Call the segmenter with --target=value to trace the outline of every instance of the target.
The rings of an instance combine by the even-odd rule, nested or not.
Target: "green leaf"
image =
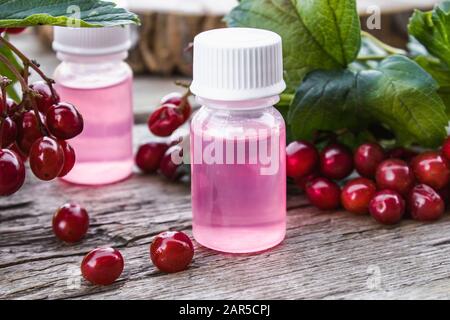
[[[130,12],[122,8],[116,7],[116,3],[94,0],[80,0],[76,1],[70,0],[0,0],[0,27],[22,27],[40,25],[48,25],[78,27],[92,27],[113,26],[129,24],[138,24],[139,20],[136,14]]]
[[[288,85],[288,91],[293,92],[307,73],[315,69],[337,69],[344,68],[355,59],[359,51],[361,39],[359,18],[357,13],[355,0],[242,0],[225,19],[230,27],[251,27],[271,30],[279,34],[283,40],[283,51],[285,72],[285,79]]]
[[[2,45],[0,45],[0,54],[7,58],[12,64],[19,72],[21,71],[23,67],[22,65],[17,58],[10,49]],[[0,63],[0,75],[8,77],[14,84],[17,80],[14,74],[1,62]],[[7,92],[10,98],[11,98],[17,102],[19,100],[19,96],[12,85],[11,85],[7,87]]]

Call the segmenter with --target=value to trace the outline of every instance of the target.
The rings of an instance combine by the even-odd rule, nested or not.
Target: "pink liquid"
[[[76,153],[76,164],[70,173],[61,179],[72,183],[88,185],[99,185],[112,183],[125,179],[131,174],[133,165],[132,142],[132,126],[133,122],[132,99],[132,80],[130,76],[126,80],[112,86],[92,89],[82,89],[72,88],[57,84],[56,88],[61,97],[61,101],[67,101],[75,105],[84,118],[84,129],[81,135],[69,141]]]
[[[196,240],[201,244],[212,249],[225,252],[235,253],[258,252],[272,247],[284,240],[286,227],[286,184],[285,161],[285,129],[277,135],[269,137],[245,138],[245,164],[226,164],[224,159],[224,164],[195,164],[192,156],[197,147],[205,150],[205,144],[210,144],[202,139],[202,133],[191,133],[192,202],[193,220],[193,233]],[[269,146],[276,140],[279,154],[279,169],[275,174],[262,176],[260,168],[264,166],[259,161],[255,164],[250,164],[249,141],[260,143],[264,138]],[[239,139],[223,140],[236,146]],[[195,142],[201,140],[205,143],[200,146]],[[226,148],[222,157],[226,158]]]

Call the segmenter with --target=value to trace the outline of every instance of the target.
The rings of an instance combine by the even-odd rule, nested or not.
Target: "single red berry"
[[[430,186],[436,190],[443,188],[450,182],[450,169],[447,160],[438,152],[433,151],[429,151],[418,155],[412,160],[411,165],[416,178],[420,183],[426,184]]]
[[[389,225],[398,223],[402,218],[405,212],[405,202],[401,195],[397,192],[390,190],[386,189],[378,192],[375,195],[372,199],[369,204],[369,211],[373,218],[379,222],[383,224]]]
[[[375,183],[370,180],[366,178],[356,178],[347,182],[343,189],[341,193],[341,201],[343,206],[347,211],[358,214],[364,214],[368,213],[368,209],[369,203],[375,194],[376,192],[376,187]]]
[[[406,162],[402,160],[396,159],[387,159],[382,162],[378,167],[376,173],[376,182],[379,189],[388,189],[396,191],[402,195],[407,195],[413,186],[415,181],[413,172]]]
[[[28,156],[22,152],[18,146],[16,142],[8,147],[8,149],[12,150],[24,163],[28,160]]]
[[[444,157],[449,161],[450,161],[450,137],[447,137],[442,146],[442,150],[441,151]]]
[[[156,236],[150,247],[150,256],[153,263],[159,270],[168,273],[178,272],[186,269],[191,262],[194,255],[194,247],[189,237],[185,233],[177,231],[167,231]]]
[[[306,194],[311,204],[322,210],[329,210],[338,208],[340,204],[340,187],[334,182],[326,178],[319,177],[314,179],[310,181],[306,184]]]
[[[164,104],[153,112],[150,116],[148,120],[148,126],[150,131],[155,135],[164,137],[169,136],[178,128],[184,123],[183,114],[179,111],[175,105],[171,104]]]
[[[383,148],[377,143],[364,143],[357,148],[354,154],[354,163],[356,171],[362,176],[368,178],[374,178],[378,165],[384,160],[386,156]]]
[[[43,81],[38,81],[29,86],[29,87],[41,95],[35,99],[39,110],[41,112],[45,115],[50,107],[55,104],[58,104],[60,101],[60,97],[55,91],[53,96],[52,92],[47,82]]]
[[[388,158],[392,158],[399,159],[404,161],[409,162],[416,156],[419,154],[416,151],[409,149],[401,147],[397,147],[390,150],[388,150],[387,154]]]
[[[177,92],[173,92],[165,96],[161,99],[161,104],[172,104],[181,107],[183,95],[182,94]],[[181,111],[182,111],[184,120],[186,121],[190,116],[192,112],[192,108],[187,99],[186,99]]]
[[[318,174],[317,172],[314,172],[310,174],[296,179],[295,180],[296,185],[298,186],[301,191],[305,191],[307,183],[320,176]]]
[[[320,154],[320,170],[322,174],[326,177],[330,179],[334,179],[339,180],[344,178],[351,174],[353,170],[353,156],[351,151],[346,146],[339,144],[335,143],[331,144],[324,148]]]
[[[30,153],[30,167],[35,176],[42,180],[48,181],[53,179],[57,177],[61,172],[63,168],[64,164],[64,151],[60,144],[54,139],[49,137],[44,137],[39,139],[35,142],[31,148]]]
[[[46,115],[46,119],[47,127],[51,134],[60,139],[68,140],[75,137],[81,133],[83,129],[84,125],[83,119],[81,115],[73,105],[65,102],[61,102],[51,106],[48,110]]]
[[[166,150],[161,160],[159,166],[159,171],[167,178],[174,181],[180,178],[184,174],[181,170],[183,151],[180,145],[175,145]]]
[[[289,144],[286,148],[286,172],[288,177],[295,178],[299,178],[311,174],[318,164],[319,160],[319,155],[314,145],[306,141],[294,141]]]
[[[111,248],[97,248],[87,254],[84,258],[81,264],[81,271],[84,278],[91,283],[95,285],[109,285],[119,278],[122,273],[124,266],[124,260],[121,254],[118,250]]]
[[[8,115],[12,116],[17,110],[17,105],[15,101],[9,98],[7,98],[6,101],[6,111]]]
[[[25,168],[23,162],[18,155],[14,152],[8,149],[0,149],[0,196],[7,196],[12,194],[19,190],[23,184],[25,180]]]
[[[6,32],[9,34],[19,34],[26,30],[26,27],[15,27],[13,28],[6,28]]]
[[[443,200],[435,190],[428,186],[424,184],[419,184],[414,187],[410,193],[408,199],[408,208],[413,219],[421,221],[430,221],[439,219],[444,213],[445,209],[445,205]]]
[[[136,165],[138,166],[140,170],[147,173],[151,173],[156,172],[160,165],[161,160],[169,146],[165,143],[161,143],[152,142],[141,145],[139,148],[135,158]]]
[[[40,129],[37,117],[35,115],[34,111],[28,111],[23,113],[17,122],[18,126],[17,137],[17,144],[20,149],[24,154],[29,155],[31,147],[35,141],[42,137],[43,135]],[[43,115],[39,113],[42,123],[45,123]]]
[[[4,32],[6,29],[7,28],[0,28],[0,34]]]
[[[17,133],[17,126],[15,122],[9,117],[7,117],[3,119],[0,119],[0,141],[1,143],[0,148],[4,148],[8,147],[16,141]]]
[[[87,232],[89,225],[89,217],[87,212],[84,208],[77,204],[71,203],[67,203],[60,207],[56,212],[53,217],[52,224],[53,231],[57,238],[65,242],[70,243],[74,243],[80,241],[84,237]]]
[[[76,160],[76,155],[74,149],[64,140],[58,140],[58,141],[62,148],[64,153],[64,163],[63,168],[59,174],[58,177],[63,177],[67,175],[73,168],[75,164]]]

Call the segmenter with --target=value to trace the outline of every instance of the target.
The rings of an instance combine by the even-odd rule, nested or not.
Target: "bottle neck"
[[[256,99],[239,101],[231,101],[215,100],[207,99],[200,97],[196,96],[196,101],[200,104],[204,106],[212,109],[223,110],[231,110],[235,111],[244,110],[255,110],[262,109],[273,106],[278,103],[280,99],[278,95],[274,96]]]
[[[108,63],[119,62],[124,60],[128,57],[128,53],[129,52],[126,51],[117,53],[105,55],[80,55],[70,54],[59,52],[57,52],[57,58],[62,61],[65,62],[81,64],[89,64]]]

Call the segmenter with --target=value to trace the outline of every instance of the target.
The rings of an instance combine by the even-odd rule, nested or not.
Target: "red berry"
[[[140,168],[140,170],[147,173],[151,173],[156,172],[160,165],[161,160],[165,153],[168,148],[168,144],[162,143],[151,142],[141,145],[139,148],[135,158],[136,165]]]
[[[445,158],[450,161],[450,137],[448,137],[444,142],[442,148],[442,153]]]
[[[296,186],[297,185],[301,191],[305,191],[307,183],[318,177],[319,177],[318,173],[314,172],[301,178],[295,179]]]
[[[412,160],[411,164],[412,168],[417,180],[421,183],[426,184],[437,190],[445,187],[449,183],[450,179],[450,169],[446,159],[438,152],[430,151],[429,152],[425,152],[417,156]]]
[[[289,144],[286,148],[286,168],[287,176],[294,178],[299,178],[305,176],[309,174],[314,170],[317,165],[319,160],[319,156],[318,152],[315,147],[311,143],[304,141],[294,141]]]
[[[148,120],[148,126],[150,131],[155,135],[164,137],[169,136],[179,127],[184,123],[183,114],[179,111],[175,105],[171,104],[164,104],[153,112],[150,116]]]
[[[7,28],[0,28],[0,34],[4,32],[6,29]]]
[[[42,180],[48,181],[53,179],[57,177],[61,172],[63,168],[64,164],[64,151],[60,144],[54,139],[49,137],[44,137],[39,139],[35,142],[31,148],[30,153],[30,167],[35,176]]]
[[[335,143],[331,144],[324,148],[320,154],[320,170],[323,175],[328,178],[333,179],[339,180],[344,178],[351,174],[353,170],[353,156],[350,150],[346,147],[340,144]]]
[[[173,92],[165,96],[161,99],[161,104],[173,104],[179,107],[181,106],[183,94],[177,92]],[[185,104],[183,106],[183,110],[181,110],[183,114],[184,120],[190,119],[189,118],[192,112],[192,108],[186,98]]]
[[[48,110],[51,106],[60,102],[60,98],[58,94],[55,92],[55,96],[52,95],[52,92],[48,84],[44,81],[38,81],[29,86],[29,87],[38,93],[39,93],[41,97],[35,99],[39,110],[41,113],[46,114]]]
[[[6,101],[6,111],[8,115],[13,115],[17,110],[17,105],[15,101],[9,98],[7,98]]]
[[[41,131],[39,125],[37,118],[35,115],[34,111],[28,111],[23,113],[19,119],[18,122],[17,145],[24,154],[28,155],[32,146],[34,142],[43,136]],[[42,123],[44,123],[44,117],[39,113],[40,118],[41,116]]]
[[[87,254],[84,258],[81,264],[81,271],[84,278],[91,283],[97,285],[109,285],[119,278],[122,273],[124,266],[124,260],[121,254],[118,250],[111,248],[97,248]]]
[[[64,154],[64,164],[62,169],[58,177],[63,177],[69,173],[71,171],[75,164],[76,160],[76,155],[74,149],[64,140],[60,140],[57,142],[59,142],[63,150]]]
[[[379,222],[383,224],[389,225],[398,223],[401,219],[404,214],[405,210],[405,202],[399,193],[388,189],[377,192],[369,204],[369,211],[373,218]]]
[[[354,154],[354,160],[355,168],[360,175],[367,178],[374,178],[378,165],[386,158],[385,153],[383,148],[377,143],[365,143],[358,147]]]
[[[13,28],[6,28],[6,32],[9,34],[19,34],[23,32],[26,28],[27,27],[17,27]]]
[[[306,184],[306,194],[311,204],[322,210],[329,210],[338,208],[340,204],[340,187],[334,182],[326,178],[319,177],[314,179]]]
[[[9,117],[7,117],[3,119],[0,119],[0,141],[1,143],[0,148],[4,148],[8,147],[16,141],[17,133],[17,126],[15,122]]]
[[[407,162],[411,161],[414,157],[418,155],[419,154],[415,151],[401,147],[396,147],[398,148],[394,148],[388,151],[388,157],[391,158],[399,159],[403,160]]]
[[[23,162],[16,153],[8,149],[0,149],[0,196],[7,196],[12,194],[19,190],[23,184],[25,179],[25,168]]]
[[[82,131],[84,126],[83,119],[81,115],[73,105],[65,102],[61,102],[51,106],[48,110],[46,116],[46,121],[48,129],[56,138],[67,140],[73,138],[80,134]]]
[[[175,163],[172,158],[182,161],[183,151],[180,145],[174,145],[167,150],[161,160],[159,165],[159,169],[162,174],[167,178],[174,181],[180,178],[184,174],[181,170],[181,163]]]
[[[347,211],[358,214],[364,214],[368,213],[368,209],[369,203],[375,194],[376,192],[376,187],[375,183],[368,179],[364,178],[357,178],[351,180],[347,182],[343,189],[341,193],[341,200],[342,204]]]
[[[444,213],[445,207],[444,202],[437,192],[430,187],[424,184],[419,184],[413,188],[409,195],[408,202],[408,208],[413,219],[421,221],[430,221],[439,219]]]
[[[167,273],[172,273],[181,271],[186,269],[191,262],[194,255],[194,247],[189,237],[182,232],[176,231],[167,231],[156,236],[150,247],[150,254],[153,264],[160,270]]]
[[[26,162],[28,160],[28,156],[21,151],[17,145],[17,143],[15,143],[7,148],[15,152],[18,157],[24,162]]]
[[[67,203],[58,209],[53,217],[52,223],[52,227],[55,235],[61,240],[68,243],[74,243],[80,241],[85,235],[88,229],[89,225],[89,217],[86,210],[77,204],[71,203]]]
[[[397,159],[387,159],[382,162],[378,167],[376,173],[376,179],[377,185],[379,189],[388,189],[396,191],[402,195],[406,195],[410,191],[414,184],[414,175],[411,169],[405,161]]]

